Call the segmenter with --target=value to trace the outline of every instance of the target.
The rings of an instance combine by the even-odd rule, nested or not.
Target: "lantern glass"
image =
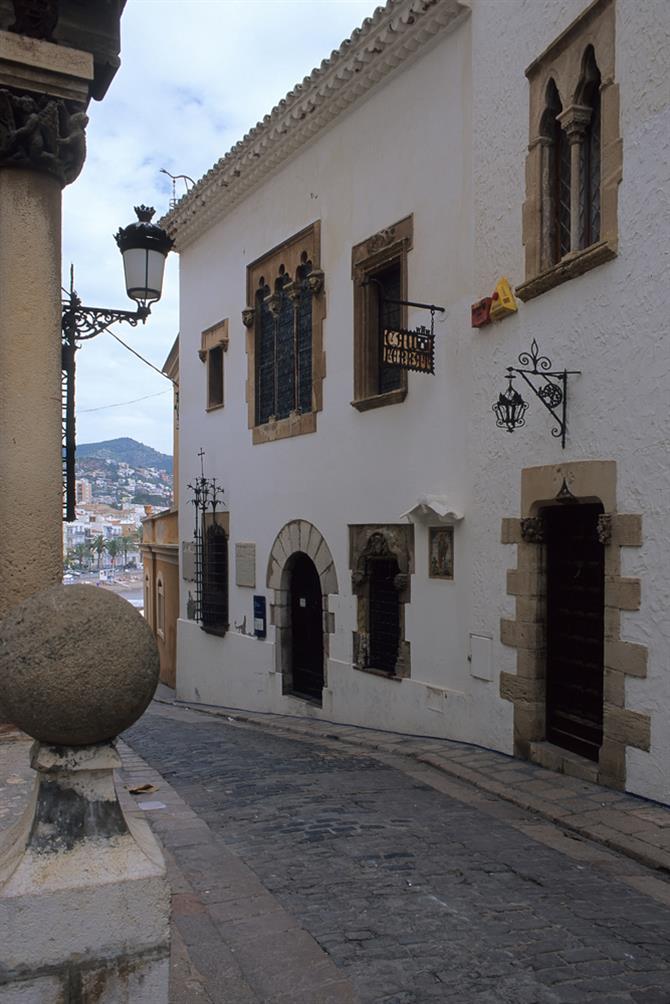
[[[166,255],[159,251],[136,247],[123,251],[123,257],[126,287],[128,296],[142,305],[160,300],[161,296]]]

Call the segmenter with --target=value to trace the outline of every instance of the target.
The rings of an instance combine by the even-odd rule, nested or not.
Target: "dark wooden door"
[[[596,761],[602,741],[604,629],[604,548],[597,537],[597,520],[603,509],[601,505],[574,504],[544,509],[547,555],[547,655],[546,734],[549,741]]]
[[[398,592],[395,585],[395,578],[399,571],[397,561],[393,558],[369,558],[369,606],[370,642],[369,661],[370,667],[392,674],[394,673],[398,656],[400,633],[400,609]]]
[[[292,688],[294,692],[321,700],[324,683],[324,670],[322,596],[319,577],[315,565],[307,555],[299,554],[295,557],[291,572],[290,587],[292,639]]]

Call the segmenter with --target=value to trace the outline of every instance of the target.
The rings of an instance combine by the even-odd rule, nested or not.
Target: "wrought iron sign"
[[[431,331],[423,325],[414,330],[402,329],[384,329],[383,336],[383,361],[385,365],[397,366],[406,370],[434,374],[434,332],[431,324]]]
[[[533,339],[530,352],[522,352],[518,358],[521,367],[507,366],[508,385],[491,407],[496,416],[496,427],[504,428],[511,433],[517,428],[524,426],[528,404],[513,384],[517,374],[521,377],[552,416],[556,423],[551,432],[552,436],[561,439],[561,445],[565,449],[567,426],[567,393],[568,375],[579,375],[581,371],[553,370],[551,361],[548,357],[540,355],[537,341]]]

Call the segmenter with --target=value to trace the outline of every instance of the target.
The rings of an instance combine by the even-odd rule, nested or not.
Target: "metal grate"
[[[296,332],[297,360],[297,391],[296,396],[297,410],[304,413],[312,411],[312,292],[309,287],[307,277],[311,266],[306,266],[299,271],[300,279],[300,291],[297,303]]]
[[[265,424],[275,412],[274,387],[274,321],[266,299],[270,291],[267,286],[258,291],[256,298],[257,333],[256,358],[256,424]]]
[[[276,395],[277,405],[275,414],[277,418],[286,418],[295,407],[295,375],[294,310],[293,303],[283,288],[288,281],[288,276],[284,276],[279,291],[279,307],[275,322],[276,356]]]
[[[215,522],[207,527],[203,542],[202,571],[202,625],[205,630],[223,634],[228,628],[228,539],[224,528]]]
[[[370,637],[369,658],[371,667],[394,675],[397,661],[400,635],[400,606],[398,592],[395,585],[395,578],[399,571],[397,560],[393,558],[376,557],[368,559],[369,565],[369,633]]]
[[[267,285],[257,293],[256,374],[256,424],[264,424],[274,417],[280,419],[288,417],[292,411],[310,412],[312,408],[312,293],[308,280],[312,265],[308,260],[297,271],[294,288],[288,275],[282,275],[271,297]]]

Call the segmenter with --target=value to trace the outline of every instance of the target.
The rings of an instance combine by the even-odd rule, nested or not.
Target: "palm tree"
[[[76,544],[72,552],[77,561],[80,570],[84,567],[84,563],[90,556],[90,549],[89,544],[83,542]]]
[[[91,550],[97,554],[98,562],[98,571],[100,571],[102,555],[105,550],[105,541],[103,535],[99,535],[90,543]]]
[[[105,548],[110,556],[111,560],[112,572],[114,569],[116,559],[120,552],[121,552],[122,546],[120,539],[116,537],[112,537],[105,542]]]

